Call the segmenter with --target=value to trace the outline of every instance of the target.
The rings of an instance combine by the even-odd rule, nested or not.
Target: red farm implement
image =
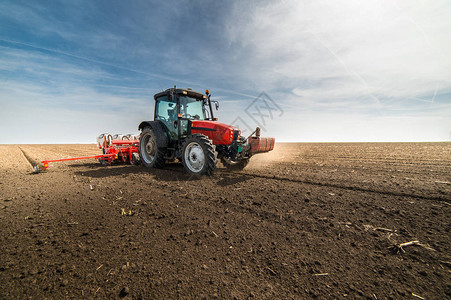
[[[56,162],[90,159],[95,159],[104,165],[110,165],[114,162],[121,162],[133,164],[138,164],[139,160],[139,155],[138,150],[139,140],[135,136],[131,135],[124,136],[118,135],[114,136],[116,138],[118,137],[123,139],[114,139],[110,134],[102,134],[97,139],[97,144],[100,150],[101,148],[103,153],[104,154],[98,155],[69,158],[41,161],[42,166],[42,170],[46,170],[49,166],[49,163]],[[36,165],[34,168],[36,173],[40,171],[40,170]]]

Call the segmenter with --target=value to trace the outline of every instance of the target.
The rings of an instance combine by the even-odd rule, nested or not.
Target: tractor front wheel
[[[217,154],[214,146],[211,141],[207,136],[200,134],[194,134],[187,137],[183,144],[182,151],[182,162],[187,172],[197,176],[204,175],[212,175],[216,167],[217,159]]]
[[[160,147],[155,134],[150,127],[145,127],[140,135],[139,146],[139,152],[140,160],[143,165],[147,167],[161,168],[164,166],[165,162],[164,158],[165,150]]]
[[[247,166],[249,162],[249,158],[244,158],[240,160],[234,160],[223,157],[221,160],[222,164],[230,171],[235,171],[242,170]]]

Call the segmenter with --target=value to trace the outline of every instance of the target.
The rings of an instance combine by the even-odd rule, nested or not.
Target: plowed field
[[[33,175],[30,161],[99,154],[94,145],[0,145],[0,299],[81,299],[85,298],[164,299],[188,298],[213,299],[309,299],[365,298],[370,299],[451,299],[451,143],[369,143],[303,144],[277,144],[273,152],[255,156],[243,172],[228,172],[219,164],[214,176],[197,178],[187,175],[180,164],[173,163],[160,170],[122,164],[105,167],[94,160],[53,163],[46,172]]]

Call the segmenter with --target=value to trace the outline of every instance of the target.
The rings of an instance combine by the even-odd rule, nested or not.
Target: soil
[[[451,143],[369,143],[303,144],[277,144],[274,151],[254,156],[247,168],[240,172],[229,172],[220,164],[212,177],[194,178],[188,175],[180,164],[173,163],[160,170],[122,164],[105,167],[93,160],[52,163],[48,171],[33,175],[30,161],[99,154],[96,145],[0,145],[0,299],[79,299],[83,298],[152,299],[196,298],[205,299],[310,299],[364,298],[369,299],[451,299]],[[403,247],[398,245],[412,241],[419,241]]]

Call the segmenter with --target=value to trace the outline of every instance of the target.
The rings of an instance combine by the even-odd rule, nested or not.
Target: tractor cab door
[[[177,126],[178,120],[177,116],[178,112],[178,108],[175,99],[171,99],[166,95],[156,98],[155,116],[155,120],[160,120],[165,125],[168,130],[169,135],[172,140],[176,140],[178,137],[178,133]]]
[[[186,137],[189,132],[189,122],[192,120],[204,120],[205,118],[204,110],[203,105],[203,101],[200,99],[198,99],[184,95],[180,95],[179,98],[180,108],[179,112],[181,116],[180,121],[180,133],[181,137]]]

